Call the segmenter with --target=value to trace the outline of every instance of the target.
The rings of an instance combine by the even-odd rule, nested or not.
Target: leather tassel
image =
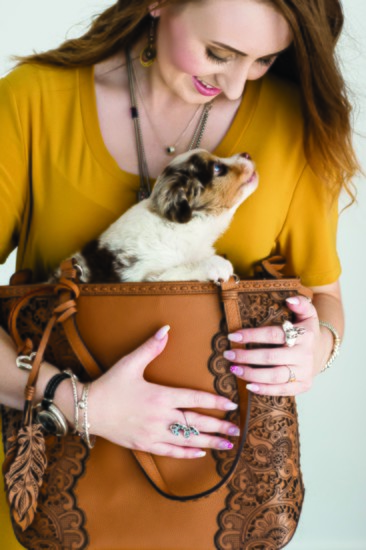
[[[14,520],[20,527],[23,531],[29,527],[33,521],[37,506],[39,491],[47,464],[44,435],[40,424],[31,424],[21,427],[17,435],[12,436],[9,440],[10,446],[6,456],[13,462],[8,472],[5,476],[5,481],[11,512]],[[15,458],[12,457],[16,454]]]

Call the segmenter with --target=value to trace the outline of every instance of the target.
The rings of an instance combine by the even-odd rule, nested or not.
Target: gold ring
[[[291,383],[296,381],[296,376],[292,369],[287,365],[286,366],[289,371],[289,377],[287,381],[287,383]]]

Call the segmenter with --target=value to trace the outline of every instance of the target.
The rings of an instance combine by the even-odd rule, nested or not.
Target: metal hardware
[[[36,356],[37,352],[33,352],[29,354],[31,355],[21,355],[16,358],[16,366],[22,370],[28,371],[32,371],[33,361]]]

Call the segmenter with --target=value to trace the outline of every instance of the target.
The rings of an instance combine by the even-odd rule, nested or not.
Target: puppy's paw
[[[206,261],[207,278],[212,281],[217,282],[220,280],[227,281],[233,274],[233,267],[231,262],[220,256],[214,255]]]

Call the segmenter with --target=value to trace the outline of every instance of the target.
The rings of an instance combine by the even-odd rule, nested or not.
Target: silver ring
[[[191,435],[196,435],[196,436],[200,435],[200,432],[193,426],[186,425],[182,424],[179,422],[175,422],[169,426],[169,429],[173,435],[178,436],[182,434],[184,438],[188,439]]]
[[[284,365],[288,368],[289,372],[289,377],[287,381],[287,383],[291,383],[296,381],[296,376],[294,372],[292,370],[288,365]]]
[[[303,327],[294,327],[294,326],[290,321],[286,320],[282,325],[282,328],[284,332],[285,336],[285,344],[287,347],[291,347],[295,345],[298,337],[299,335],[303,335],[306,331],[307,330]]]

